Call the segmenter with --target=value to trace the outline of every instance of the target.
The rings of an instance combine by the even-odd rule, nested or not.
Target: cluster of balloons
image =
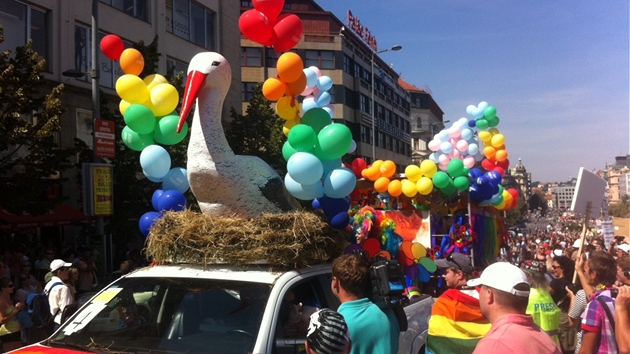
[[[153,207],[159,212],[167,210],[183,210],[186,206],[186,200],[183,195],[189,188],[186,169],[178,167],[171,168],[171,159],[168,151],[156,143],[164,145],[173,145],[182,141],[187,134],[188,128],[187,122],[180,134],[175,131],[180,117],[176,110],[179,100],[178,91],[160,74],[149,75],[143,79],[138,76],[144,70],[144,58],[140,52],[132,48],[124,49],[124,44],[118,36],[111,34],[102,39],[100,45],[102,51],[108,58],[119,61],[121,68],[125,74],[116,81],[116,91],[121,99],[119,109],[124,118],[126,125],[121,134],[122,142],[131,150],[140,151],[140,164],[146,178],[153,182],[161,183],[164,191],[164,201],[158,204],[154,194]],[[141,218],[138,225],[145,236],[158,215],[146,213]]]
[[[513,208],[517,205],[518,192],[515,188],[506,189],[501,185],[502,179],[502,175],[498,172],[493,170],[485,172],[478,168],[472,168],[469,173],[471,180],[469,191],[469,195],[471,200],[481,205],[493,206],[500,210],[508,210]]]
[[[276,52],[284,52],[292,48],[300,42],[303,31],[303,26],[299,17],[294,14],[286,14],[280,15],[284,7],[284,0],[253,0],[254,9],[246,11],[239,17],[239,27],[243,35],[250,40],[263,45],[273,47]]]
[[[478,134],[478,138],[484,148],[481,151],[485,159],[481,159],[481,164],[484,169],[488,171],[494,170],[498,172],[503,176],[506,170],[509,166],[508,154],[505,145],[505,139],[504,135],[500,133],[497,127],[499,123],[499,119],[496,108],[490,105],[486,102],[482,101],[477,106],[469,105],[466,110],[469,115],[476,120],[470,122],[470,126],[474,126],[479,130]]]
[[[155,211],[150,211],[142,215],[139,221],[140,230],[144,236],[148,236],[150,229],[154,224],[158,220],[162,217],[165,212],[170,211],[183,211],[186,207],[186,198],[183,193],[177,190],[167,190],[157,189],[152,196],[152,205]]]
[[[446,171],[450,160],[459,160],[463,161],[465,167],[472,168],[476,162],[483,160],[483,155],[479,148],[479,140],[470,126],[470,122],[467,118],[463,117],[456,121],[449,129],[444,129],[435,135],[433,139],[429,142],[428,147],[433,152],[429,157],[430,160],[437,164],[440,170]]]

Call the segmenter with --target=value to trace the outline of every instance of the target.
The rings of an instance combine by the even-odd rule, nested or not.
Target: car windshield
[[[53,346],[79,347],[98,351],[160,353],[195,353],[204,352],[227,353],[246,353],[252,351],[271,286],[267,284],[207,279],[172,278],[134,278],[122,279],[94,298],[77,315],[66,322],[61,329],[48,343]]]

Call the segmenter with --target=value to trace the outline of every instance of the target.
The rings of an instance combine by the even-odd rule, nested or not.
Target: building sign
[[[115,158],[116,145],[115,140],[115,125],[114,121],[110,120],[100,119],[95,119],[94,124],[94,134],[95,152],[96,156],[104,158]]]
[[[83,177],[83,192],[84,214],[89,215],[98,216],[113,215],[113,165],[94,163],[84,163],[82,167]]]
[[[361,25],[360,21],[357,17],[353,16],[350,10],[347,11],[348,27],[354,32],[362,39],[375,51],[377,51],[377,42],[375,38],[371,33],[368,28]]]

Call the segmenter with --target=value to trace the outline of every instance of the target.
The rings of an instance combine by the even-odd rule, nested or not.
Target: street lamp
[[[67,70],[61,73],[63,76],[77,78],[88,76],[92,79],[92,119],[95,120],[100,117],[99,77],[100,77],[98,61],[98,6],[99,0],[92,0],[92,12],[91,35],[91,43],[92,71],[85,73],[75,69]],[[105,250],[104,221],[103,216],[95,216],[95,231],[98,238],[100,238],[103,244]],[[96,142],[97,136],[95,129],[97,124],[93,124],[93,162],[98,163],[102,162],[96,153]],[[107,262],[105,262],[106,266],[107,269]]]
[[[374,85],[374,57],[375,55],[389,51],[397,51],[403,48],[399,45],[396,45],[390,48],[378,51],[372,51],[371,58],[371,101],[372,105],[371,109],[372,129],[372,162],[376,161],[375,154],[376,137],[375,134],[375,116]]]

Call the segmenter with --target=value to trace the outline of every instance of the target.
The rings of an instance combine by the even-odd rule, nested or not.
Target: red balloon
[[[488,171],[492,170],[496,167],[495,163],[487,159],[484,159],[481,163],[481,165],[484,169]]]
[[[278,17],[273,27],[274,36],[273,45],[274,49],[278,53],[284,52],[291,49],[298,44],[301,39],[303,31],[303,26],[299,17],[294,14],[285,14]]]
[[[492,169],[493,170],[497,172],[503,177],[505,174],[505,170],[502,168],[498,166],[497,166]]]
[[[352,161],[351,165],[351,169],[355,174],[358,178],[362,178],[362,173],[363,169],[367,168],[367,165],[365,161],[361,158],[356,158]]]
[[[381,245],[379,241],[375,238],[368,238],[363,244],[362,249],[368,252],[370,258],[377,254],[380,250]]]
[[[271,37],[273,32],[273,28],[270,21],[268,19],[264,14],[257,10],[249,10],[240,15],[239,22],[239,28],[245,37],[257,43],[265,45]]]
[[[253,5],[255,9],[263,13],[268,18],[270,22],[274,22],[278,16],[281,12],[284,6],[284,0],[253,0]]]
[[[515,200],[519,197],[519,193],[516,189],[512,188],[506,189],[511,196],[512,194],[513,200]]]
[[[124,44],[122,40],[118,36],[113,34],[109,34],[104,37],[103,38],[100,43],[100,47],[105,56],[112,60],[118,60],[124,50]]]
[[[503,161],[499,161],[495,164],[498,166],[504,169],[507,169],[509,166],[509,160],[507,159]]]

